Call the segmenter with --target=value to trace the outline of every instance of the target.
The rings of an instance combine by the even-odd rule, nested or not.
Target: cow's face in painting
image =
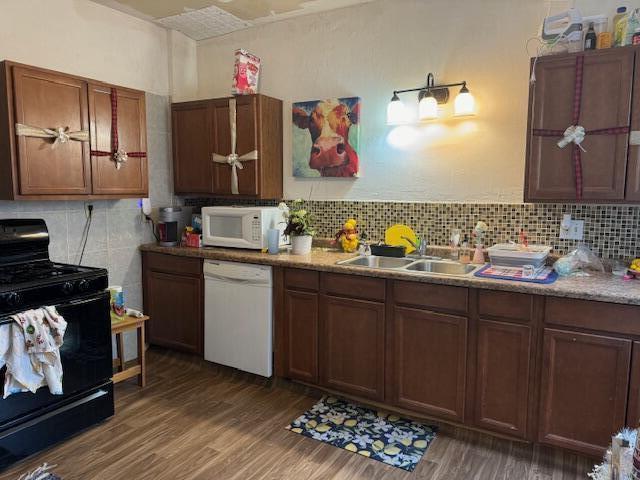
[[[293,122],[297,127],[309,130],[312,142],[309,163],[310,167],[319,171],[322,176],[338,176],[345,177],[354,176],[358,171],[358,157],[356,152],[349,144],[349,130],[352,125],[357,123],[359,115],[358,108],[350,109],[348,105],[335,101],[319,101],[310,114],[299,108],[293,108]]]

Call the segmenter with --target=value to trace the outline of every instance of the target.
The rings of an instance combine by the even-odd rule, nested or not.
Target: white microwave
[[[280,246],[286,244],[287,240],[283,233],[286,225],[285,211],[278,207],[263,207],[257,206],[253,207],[235,206],[214,206],[202,208],[202,239],[203,245],[222,247],[228,247],[263,250],[267,248],[267,231],[272,228],[280,229]]]

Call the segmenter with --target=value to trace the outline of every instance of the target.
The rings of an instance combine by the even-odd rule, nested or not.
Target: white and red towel
[[[0,369],[6,364],[7,370],[5,376],[4,392],[3,399],[15,393],[29,391],[34,393],[41,387],[47,385],[52,394],[60,395],[63,393],[62,382],[63,373],[60,355],[60,349],[62,345],[67,323],[54,307],[50,306],[26,311],[11,316],[14,322],[0,326]]]

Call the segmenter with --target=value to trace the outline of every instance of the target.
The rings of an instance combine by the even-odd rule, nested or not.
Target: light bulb
[[[392,125],[406,123],[407,121],[408,114],[405,106],[395,92],[392,98],[388,105],[387,110],[387,124]]]
[[[455,100],[454,107],[454,116],[460,116],[475,115],[475,100],[473,96],[469,91],[465,84],[457,96]]]
[[[429,120],[438,118],[438,104],[436,99],[429,92],[424,96],[423,96],[418,105],[418,115],[420,120]]]

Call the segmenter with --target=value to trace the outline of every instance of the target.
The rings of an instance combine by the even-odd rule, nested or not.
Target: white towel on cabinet
[[[62,382],[63,372],[60,356],[60,352],[67,324],[63,317],[56,311],[55,307],[44,307],[37,309],[25,311],[11,316],[14,322],[0,326],[0,368],[6,364],[7,370],[5,376],[4,392],[3,399],[14,393],[30,391],[34,393],[41,387],[47,385],[51,393],[58,395],[63,393]]]

